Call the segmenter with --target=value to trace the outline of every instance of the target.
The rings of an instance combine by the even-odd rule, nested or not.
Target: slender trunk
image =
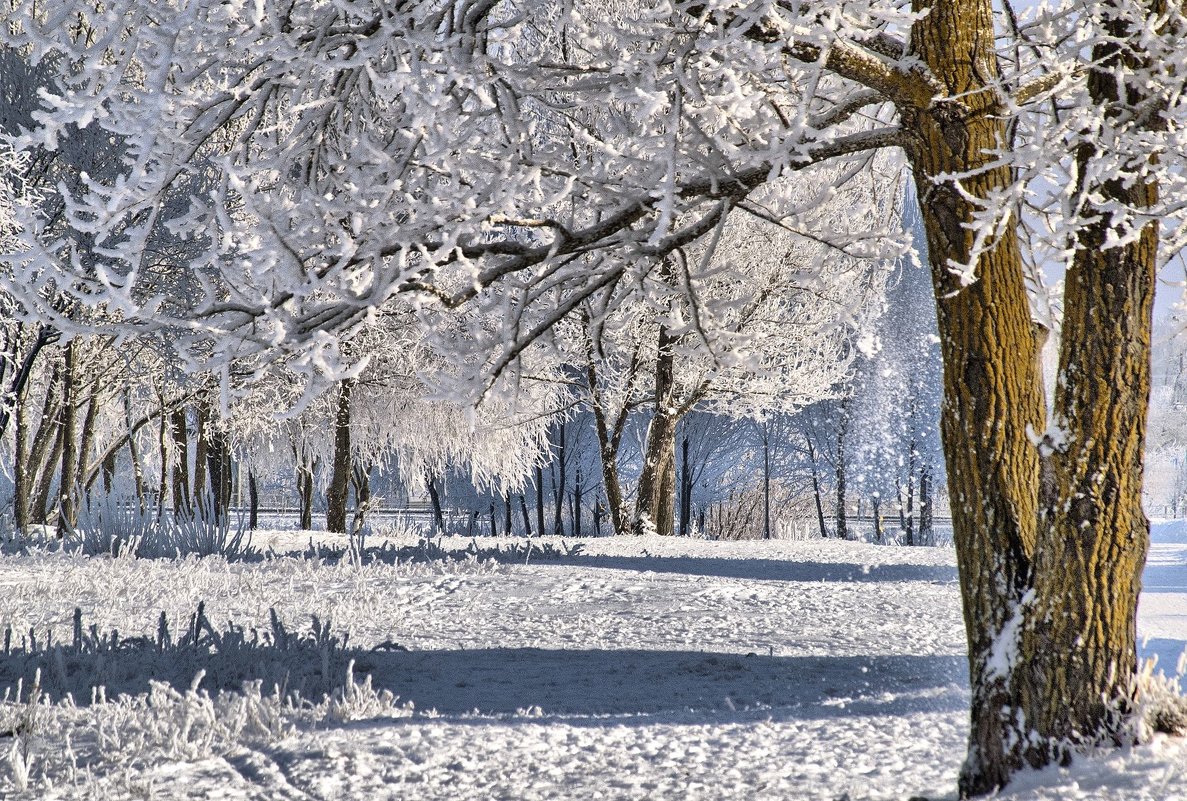
[[[13,472],[14,490],[13,508],[15,525],[18,532],[26,533],[29,521],[28,510],[30,468],[27,438],[28,421],[27,417],[28,413],[27,392],[22,392],[14,398],[15,408],[15,419],[14,468]]]
[[[58,529],[60,535],[76,524],[76,484],[78,458],[77,439],[77,411],[76,398],[78,378],[77,365],[78,340],[72,340],[65,348],[65,361],[61,410],[60,449],[61,458],[59,482],[59,510]]]
[[[681,536],[689,536],[691,509],[692,478],[689,460],[689,439],[686,432],[682,438],[681,449],[680,488],[680,507],[679,530]]]
[[[601,537],[602,535],[602,520],[604,513],[601,499],[599,496],[595,501],[593,516],[596,536]]]
[[[195,416],[196,420],[192,493],[194,507],[200,515],[205,516],[212,512],[208,507],[209,493],[207,489],[207,467],[209,443],[209,412],[206,397],[200,397],[195,405]]]
[[[572,518],[573,536],[578,537],[582,537],[582,474],[579,465],[576,470],[573,493],[573,513]]]
[[[921,469],[919,483],[919,519],[918,532],[920,545],[928,545],[934,543],[934,521],[930,466],[924,462]]]
[[[99,393],[95,391],[90,394],[78,441],[78,445],[74,476],[71,482],[76,515],[78,505],[89,499],[89,493],[85,489],[85,481],[88,459],[93,448],[96,431],[96,423],[100,402]]]
[[[19,404],[20,397],[24,394],[36,362],[45,347],[50,344],[57,341],[60,336],[56,331],[44,325],[39,324],[38,333],[31,344],[23,359],[20,367],[14,376],[9,389],[9,397],[13,398],[13,404]],[[0,438],[5,433],[12,410],[5,404],[0,404]]]
[[[538,463],[535,469],[535,481],[537,492],[536,516],[537,518],[537,531],[541,537],[545,534],[544,522],[545,518],[544,507],[543,471],[542,467]]]
[[[836,494],[835,515],[836,536],[843,540],[849,539],[846,511],[847,500],[846,496],[847,488],[846,441],[848,426],[848,399],[842,402],[837,427],[835,477],[835,490]]]
[[[805,439],[807,443],[814,499],[820,534],[822,538],[828,538],[829,534],[823,509],[822,495],[816,459],[816,451],[810,435],[805,434]]]
[[[426,483],[432,509],[433,521],[433,532],[440,535],[444,533],[445,529],[445,523],[442,505],[440,496],[436,486],[436,479],[432,473],[427,473],[427,479]]]
[[[492,537],[497,537],[498,533],[496,520],[495,505],[493,499],[489,504],[490,533]]]
[[[327,492],[327,506],[326,521],[327,531],[335,533],[345,533],[347,529],[347,513],[351,467],[351,440],[350,436],[352,383],[349,379],[341,382],[337,400],[334,424],[334,448],[332,460],[331,476]]]
[[[362,465],[355,465],[352,474],[352,482],[355,492],[355,514],[351,524],[351,532],[358,532],[362,530],[365,523],[366,517],[370,510],[371,500],[370,469]]]
[[[179,407],[170,416],[173,448],[172,453],[172,487],[173,509],[175,515],[188,514],[191,508],[189,501],[189,476],[188,431],[187,410],[183,407]],[[164,442],[162,442],[162,456],[164,456]]]
[[[36,495],[34,502],[33,515],[34,522],[47,525],[49,517],[50,497],[61,456],[63,443],[62,435],[62,429],[59,412],[58,424],[54,426],[54,434],[52,448],[45,463],[41,468]]]
[[[254,470],[249,470],[248,478],[249,498],[249,530],[253,531],[257,529],[258,525],[259,500],[258,483]]]
[[[229,509],[231,497],[233,467],[227,436],[220,426],[207,424],[207,459],[210,490],[210,499],[211,511],[215,520],[221,520]]]
[[[558,432],[557,451],[555,463],[557,475],[553,488],[554,514],[553,534],[557,536],[563,536],[564,532],[563,525],[563,508],[566,486],[566,424],[562,421],[559,425]]]
[[[530,517],[526,501],[525,494],[521,493],[518,495],[525,534],[530,538],[533,532],[531,524]]]
[[[872,500],[875,538],[876,543],[880,544],[884,544],[884,533],[882,527],[880,509],[880,497],[878,493],[875,493]]]
[[[512,529],[512,505],[511,494],[508,490],[505,494],[504,502],[504,509],[505,513],[504,520],[504,529],[507,536],[511,536],[513,534]]]
[[[763,489],[764,539],[772,540],[770,498],[770,480],[771,476],[770,453],[769,432],[764,423],[762,435],[763,453]]]

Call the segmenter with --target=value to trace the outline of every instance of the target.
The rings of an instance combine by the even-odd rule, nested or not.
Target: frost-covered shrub
[[[141,558],[182,558],[188,556],[221,556],[228,559],[239,559],[252,555],[251,534],[240,519],[233,525],[229,515],[214,515],[199,513],[156,515],[155,510],[143,509],[137,504],[118,501],[112,495],[93,499],[80,510],[76,524],[67,532],[65,545],[67,549],[87,555],[134,556]]]
[[[251,552],[251,533],[240,520],[233,526],[228,515],[183,514],[161,519],[147,538],[142,541],[139,556],[150,557],[221,556],[228,559],[236,559],[246,557]]]
[[[141,509],[139,505],[121,502],[111,495],[93,498],[79,510],[77,523],[67,531],[65,547],[88,556],[107,555],[115,557],[127,555],[139,555],[145,540],[151,541],[158,524],[150,510]]]

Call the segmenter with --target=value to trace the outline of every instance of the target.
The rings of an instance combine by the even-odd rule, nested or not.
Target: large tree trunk
[[[1003,784],[1021,764],[1013,730],[1016,705],[1006,678],[992,668],[989,657],[1028,585],[1037,524],[1039,459],[1026,431],[1044,431],[1044,402],[1041,394],[1036,336],[1030,314],[1016,232],[1009,224],[977,253],[972,223],[980,210],[976,203],[1011,184],[1009,167],[991,165],[1008,140],[995,82],[999,72],[994,47],[993,9],[989,0],[916,0],[914,10],[927,12],[912,28],[911,49],[952,99],[935,99],[926,106],[900,107],[904,125],[916,138],[909,150],[929,252],[944,362],[944,394],[941,423],[961,585],[972,695],[970,744],[959,784],[962,794],[983,793]],[[972,263],[977,280],[965,286],[950,265]],[[956,187],[951,175],[962,176]]]
[[[348,379],[341,382],[336,406],[333,460],[330,480],[327,492],[327,508],[326,519],[327,531],[337,533],[345,533],[347,529],[347,514],[351,465],[351,444],[350,435],[351,415],[350,411],[352,382]]]
[[[1129,723],[1125,717],[1136,689],[1136,610],[1150,529],[1141,504],[1144,447],[1151,376],[1151,325],[1159,230],[1157,222],[1147,222],[1135,240],[1118,245],[1110,206],[1144,210],[1158,202],[1158,186],[1143,181],[1090,183],[1086,176],[1099,154],[1092,136],[1075,151],[1079,197],[1086,198],[1085,213],[1098,215],[1095,222],[1078,227],[1075,256],[1066,277],[1060,358],[1053,412],[1063,431],[1043,442],[1052,492],[1044,487],[1044,517],[1039,529],[1034,568],[1033,595],[1021,636],[1017,682],[1027,722],[1037,734],[1030,762],[1042,763],[1072,738],[1085,737],[1099,741],[1118,737]],[[1117,85],[1124,71],[1145,67],[1122,43],[1139,34],[1122,15],[1104,24],[1114,41],[1094,47],[1087,88],[1095,105],[1104,109],[1108,125],[1142,102],[1144,87]],[[1139,173],[1149,156],[1131,156],[1130,173]],[[1147,3],[1148,13],[1166,11],[1163,3]]]

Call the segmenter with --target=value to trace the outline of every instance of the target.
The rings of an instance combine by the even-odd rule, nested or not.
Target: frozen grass
[[[220,798],[240,799],[739,798],[865,799],[950,798],[965,741],[967,696],[956,578],[951,550],[894,548],[831,541],[719,543],[662,538],[608,538],[527,551],[523,540],[416,539],[411,533],[376,538],[362,551],[324,536],[310,547],[309,534],[260,532],[263,551],[307,548],[303,555],[242,560],[95,558],[37,550],[0,557],[0,626],[13,632],[0,661],[0,682],[10,693],[0,710],[0,797],[26,799]],[[1187,748],[1178,740],[1155,738],[1151,744],[1024,777],[1002,797],[1014,799],[1175,799],[1187,784]],[[1173,615],[1175,592],[1187,593],[1187,555],[1156,548],[1154,563],[1164,607],[1140,624],[1167,655],[1187,644],[1187,628]]]

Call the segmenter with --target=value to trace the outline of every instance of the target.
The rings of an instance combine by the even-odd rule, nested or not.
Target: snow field
[[[113,671],[119,652],[82,668],[118,674],[119,702],[40,705],[29,733],[0,741],[0,796],[19,798],[432,799],[721,798],[891,799],[951,797],[965,742],[967,695],[954,557],[950,550],[893,548],[841,542],[709,542],[659,538],[583,540],[580,555],[523,564],[483,559],[505,543],[478,540],[479,559],[399,564],[356,564],[291,558],[235,563],[213,558],[180,561],[84,558],[45,554],[0,557],[0,626],[68,643],[76,606],[88,627],[151,640],[163,611],[178,638],[200,602],[213,630],[268,630],[270,609],[290,632],[309,634],[312,615],[329,624],[338,645],[277,652],[263,641],[216,662],[186,651],[182,665],[147,649],[127,657],[142,670]],[[1021,778],[1005,799],[1176,799],[1187,785],[1187,747],[1161,739],[1139,749]],[[1187,640],[1174,610],[1175,587],[1187,592],[1187,554],[1160,542],[1152,555],[1171,606],[1143,616],[1141,629],[1168,651]],[[236,689],[265,662],[303,675],[305,704],[285,703],[264,689],[216,697],[218,690]],[[0,724],[30,716],[27,703],[0,707]],[[0,654],[1,674],[11,685],[16,656]],[[194,671],[209,668],[198,692],[188,692]],[[441,547],[462,549],[468,541],[444,540]],[[173,680],[175,691],[149,682]],[[342,668],[354,661],[354,681]]]

